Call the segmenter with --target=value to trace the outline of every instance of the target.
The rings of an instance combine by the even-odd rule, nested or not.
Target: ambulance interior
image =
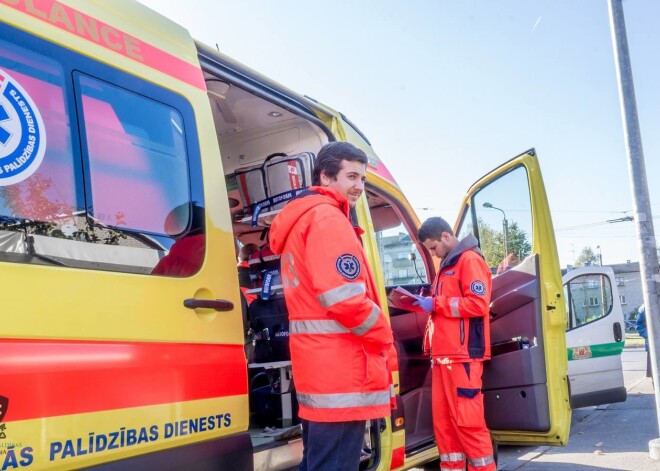
[[[297,406],[288,347],[288,319],[283,297],[281,278],[276,271],[279,267],[279,257],[275,257],[266,249],[270,223],[283,204],[274,207],[265,207],[259,212],[250,206],[270,196],[266,192],[266,164],[272,163],[271,154],[282,154],[275,159],[292,157],[297,165],[296,184],[303,188],[311,185],[311,161],[297,161],[296,157],[304,153],[308,159],[316,155],[321,147],[330,140],[321,123],[313,118],[301,117],[302,113],[291,109],[277,92],[268,100],[254,92],[230,82],[209,70],[205,77],[219,144],[237,253],[241,247],[254,243],[259,248],[242,267],[237,268],[240,288],[245,337],[245,348],[248,370],[250,413],[250,433],[254,449],[255,469],[261,469],[258,463],[265,463],[262,469],[288,469],[297,465],[302,455],[302,447]],[[364,450],[360,469],[368,469],[376,465],[378,458],[378,439],[377,428],[368,427],[365,431]],[[276,186],[271,177],[271,192],[280,193]],[[284,187],[292,181],[284,174]]]
[[[549,429],[549,417],[538,277],[538,256],[528,251],[518,252],[520,264],[513,260],[502,273],[494,273],[491,324],[493,359],[487,363],[484,375],[484,391],[488,426],[492,429],[543,431]],[[207,67],[205,74],[220,150],[237,248],[251,242],[262,247],[267,240],[267,229],[276,212],[264,209],[257,219],[251,215],[237,177],[244,169],[264,164],[268,156],[278,152],[293,156],[306,152],[316,154],[329,139],[322,123],[299,112],[283,100],[277,100],[233,83]],[[406,434],[406,455],[411,456],[434,446],[431,412],[429,361],[421,349],[427,319],[425,315],[401,310],[390,305],[389,309],[399,360],[399,384],[401,399],[393,417],[403,417]],[[428,294],[435,270],[431,256],[417,240],[415,223],[396,195],[389,195],[373,185],[368,185],[366,194],[377,239],[387,292],[399,285],[413,292]],[[250,333],[250,308],[243,304],[250,386],[251,433],[256,450],[291,444],[297,437],[262,434],[265,427],[285,428],[297,424],[295,397],[288,358],[283,360],[279,352],[274,359],[251,360],[254,344],[266,338]],[[459,237],[472,233],[483,241],[490,236],[489,249],[502,256],[501,237],[497,230],[496,211],[483,206],[484,198],[494,198],[496,191],[510,190],[512,182],[528,192],[519,170],[493,183],[496,190],[481,190],[474,196],[460,229]],[[365,433],[363,470],[378,464],[378,434],[375,426]],[[263,264],[254,263],[250,293],[258,303],[264,303],[262,287]],[[267,303],[282,298],[281,283],[275,279]],[[521,230],[531,241],[531,218]],[[530,219],[529,196],[523,196],[527,206],[522,214]]]

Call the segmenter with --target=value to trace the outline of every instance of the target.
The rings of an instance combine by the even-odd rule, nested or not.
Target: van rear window
[[[204,209],[198,146],[191,106],[181,96],[3,25],[0,29],[0,261],[19,262],[169,276],[188,276],[197,272],[204,259]]]

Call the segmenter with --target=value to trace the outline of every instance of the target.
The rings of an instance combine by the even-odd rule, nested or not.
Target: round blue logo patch
[[[44,157],[46,146],[46,137],[44,124],[40,113],[32,99],[14,78],[0,68],[0,186],[6,186],[21,182],[33,174],[39,167]]]
[[[341,254],[337,259],[336,264],[336,268],[339,273],[344,277],[349,280],[354,280],[359,274],[361,269],[359,260],[352,254]]]
[[[481,296],[485,294],[486,290],[486,288],[483,282],[477,280],[477,281],[472,282],[470,286],[471,292],[477,295]]]

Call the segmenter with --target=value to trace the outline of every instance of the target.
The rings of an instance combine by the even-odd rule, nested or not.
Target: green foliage
[[[489,226],[481,219],[479,219],[479,235],[481,250],[487,262],[490,267],[497,267],[504,260],[506,256],[503,230],[495,230]],[[532,246],[527,235],[519,226],[516,221],[508,224],[506,247],[508,248],[508,254],[513,254],[514,261],[513,266],[531,254]]]
[[[577,267],[588,265],[599,265],[599,255],[593,251],[592,247],[584,247],[576,259],[574,265]]]
[[[49,192],[52,186],[52,179],[38,175],[33,176],[27,181],[17,184],[0,188],[0,203],[12,210],[13,215],[0,215],[0,229],[25,233],[25,235],[40,235],[64,239],[72,239],[109,245],[119,245],[120,239],[128,239],[126,234],[113,228],[90,225],[83,214],[75,215],[73,208],[62,203],[53,200]],[[71,235],[65,235],[60,228],[65,222],[75,226],[76,230]],[[118,214],[118,226],[120,219]]]

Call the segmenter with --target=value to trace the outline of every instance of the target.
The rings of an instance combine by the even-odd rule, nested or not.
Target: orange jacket
[[[489,359],[491,350],[490,341],[489,308],[491,295],[492,279],[490,270],[477,248],[477,239],[473,236],[469,236],[459,242],[458,246],[444,258],[432,288],[434,298],[433,309],[433,329],[431,353],[434,358],[462,361],[479,361]]]
[[[349,209],[346,199],[333,189],[325,187],[311,187],[305,193],[288,203],[273,221],[269,236],[272,251],[281,254],[281,267],[286,304],[289,312],[291,361],[299,406],[299,416],[307,420],[323,422],[337,422],[380,418],[390,415],[391,377],[388,368],[388,355],[393,339],[391,328],[379,305],[375,283],[359,238],[349,219]]]

